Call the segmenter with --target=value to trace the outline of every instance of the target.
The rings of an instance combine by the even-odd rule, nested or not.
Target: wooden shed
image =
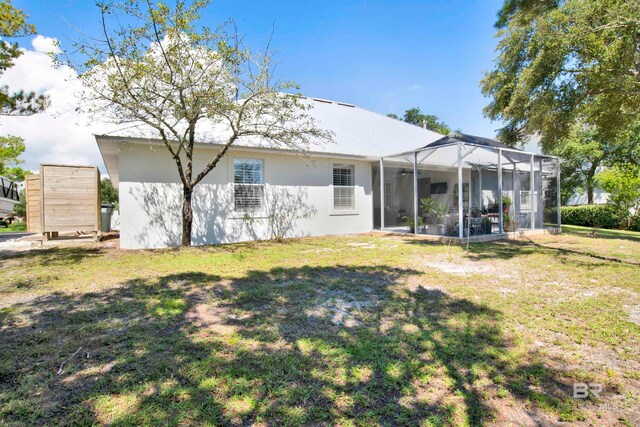
[[[27,229],[31,232],[42,233],[45,239],[56,236],[60,232],[92,232],[97,239],[101,226],[100,193],[100,174],[98,168],[93,166],[81,166],[42,164],[40,168],[40,173],[26,176]]]

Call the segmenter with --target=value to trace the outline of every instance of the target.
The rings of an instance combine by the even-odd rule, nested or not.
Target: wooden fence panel
[[[42,232],[41,227],[41,205],[40,182],[40,174],[30,174],[25,177],[26,216],[27,231],[35,233],[39,233]]]
[[[41,165],[41,202],[44,214],[42,232],[85,231],[98,232],[100,228],[100,175],[97,167],[90,167],[55,165]]]

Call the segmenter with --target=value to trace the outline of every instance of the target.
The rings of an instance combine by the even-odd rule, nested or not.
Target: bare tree
[[[210,0],[188,2],[178,1],[173,9],[162,3],[154,4],[149,0],[138,0],[122,3],[100,3],[102,37],[98,38],[84,36],[74,44],[83,61],[66,60],[76,70],[83,84],[83,109],[92,115],[119,125],[143,127],[163,142],[174,161],[182,184],[182,246],[191,245],[192,221],[192,195],[195,187],[215,168],[231,146],[238,141],[251,141],[262,146],[281,147],[303,152],[312,144],[330,142],[332,134],[317,127],[313,118],[306,113],[309,106],[298,93],[286,93],[299,90],[295,83],[274,79],[273,53],[269,42],[263,51],[255,53],[245,45],[231,21],[214,29],[197,26],[201,10],[209,5]],[[219,148],[201,170],[194,170],[193,158],[197,147],[196,142],[215,143]]]

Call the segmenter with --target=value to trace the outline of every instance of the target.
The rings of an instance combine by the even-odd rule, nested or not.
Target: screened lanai
[[[422,148],[383,158],[378,165],[373,165],[374,187],[374,227],[389,231],[461,238],[547,228],[556,228],[560,227],[559,193],[559,160],[554,157],[525,152],[490,139],[456,133],[452,133]]]

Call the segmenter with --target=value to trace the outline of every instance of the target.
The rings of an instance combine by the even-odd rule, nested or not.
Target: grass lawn
[[[640,425],[640,234],[565,227],[563,235],[459,247],[432,243],[401,236],[369,235],[319,238],[158,251],[125,251],[93,245],[0,253],[0,424],[161,425],[549,425],[564,421],[576,425]],[[572,398],[573,383],[602,383],[602,393],[585,400]]]

